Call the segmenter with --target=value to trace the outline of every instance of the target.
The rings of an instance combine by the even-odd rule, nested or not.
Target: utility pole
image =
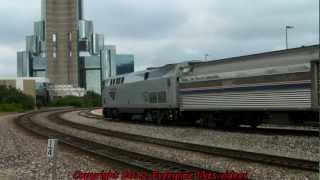
[[[293,26],[286,25],[285,29],[286,39],[286,49],[288,49],[288,29],[292,29],[295,27]]]
[[[207,61],[209,54],[205,54],[204,59],[206,61]]]

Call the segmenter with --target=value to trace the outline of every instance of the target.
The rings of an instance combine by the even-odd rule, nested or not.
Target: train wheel
[[[159,117],[156,122],[159,126],[160,125],[162,124],[162,121]]]
[[[230,128],[237,128],[235,127],[239,126],[239,124],[236,119],[233,115],[225,115],[225,117],[223,119],[223,127]]]
[[[160,111],[159,114],[159,116],[157,120],[157,124],[159,125],[165,123],[169,122],[168,121],[169,116],[167,111]]]
[[[108,118],[109,116],[108,110],[105,108],[103,108],[103,114],[104,118]]]
[[[207,126],[210,128],[215,129],[219,127],[218,122],[214,120],[210,120],[207,122]]]
[[[115,119],[119,117],[119,113],[118,110],[114,109],[113,108],[111,115],[112,119]]]
[[[258,120],[254,121],[248,125],[252,126],[250,127],[253,128],[257,128],[258,125],[262,123],[258,122]]]
[[[204,119],[204,124],[209,128],[215,129],[220,127],[218,126],[222,125],[219,122],[220,119],[216,117],[212,114],[210,113],[206,113],[206,115],[205,113],[203,117]]]
[[[251,126],[250,124],[251,128],[255,129],[256,127],[257,129],[258,124],[251,124]]]

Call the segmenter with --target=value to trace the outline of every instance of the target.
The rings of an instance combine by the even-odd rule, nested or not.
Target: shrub
[[[101,96],[98,94],[92,91],[88,91],[84,97],[83,96],[85,106],[94,107],[101,106]]]
[[[54,107],[72,106],[77,107],[81,107],[85,108],[101,106],[101,96],[98,94],[91,91],[88,91],[84,97],[70,96],[61,97],[56,99],[51,102],[50,102],[49,106]]]
[[[54,100],[50,103],[50,106],[69,106],[82,107],[82,103],[80,98],[75,96],[67,96],[59,98],[58,98]]]
[[[22,105],[21,104],[13,103],[2,103],[4,104],[0,104],[0,112],[23,112],[24,110]]]
[[[30,110],[34,109],[35,105],[34,102],[34,98],[31,96],[27,95],[22,92],[21,91],[9,86],[9,87],[2,85],[0,85],[0,111],[8,111],[12,112],[15,111],[19,112],[23,111]]]

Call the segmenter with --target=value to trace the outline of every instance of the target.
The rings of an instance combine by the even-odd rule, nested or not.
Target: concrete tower
[[[48,77],[53,84],[59,85],[63,85],[68,84],[74,87],[79,87],[78,44],[78,30],[77,30],[79,19],[83,18],[82,17],[82,0],[43,0],[42,5],[42,17],[45,22],[46,30],[46,38],[48,62]]]

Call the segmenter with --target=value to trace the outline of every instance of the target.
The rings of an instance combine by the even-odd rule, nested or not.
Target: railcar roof
[[[245,60],[255,58],[261,58],[270,56],[279,55],[290,53],[305,51],[310,51],[314,52],[319,51],[320,45],[320,44],[316,45],[304,46],[301,47],[288,49],[272,51],[254,54],[239,56],[226,58],[214,60],[204,61],[190,62],[190,64],[195,65],[208,65],[222,63],[228,62]]]

